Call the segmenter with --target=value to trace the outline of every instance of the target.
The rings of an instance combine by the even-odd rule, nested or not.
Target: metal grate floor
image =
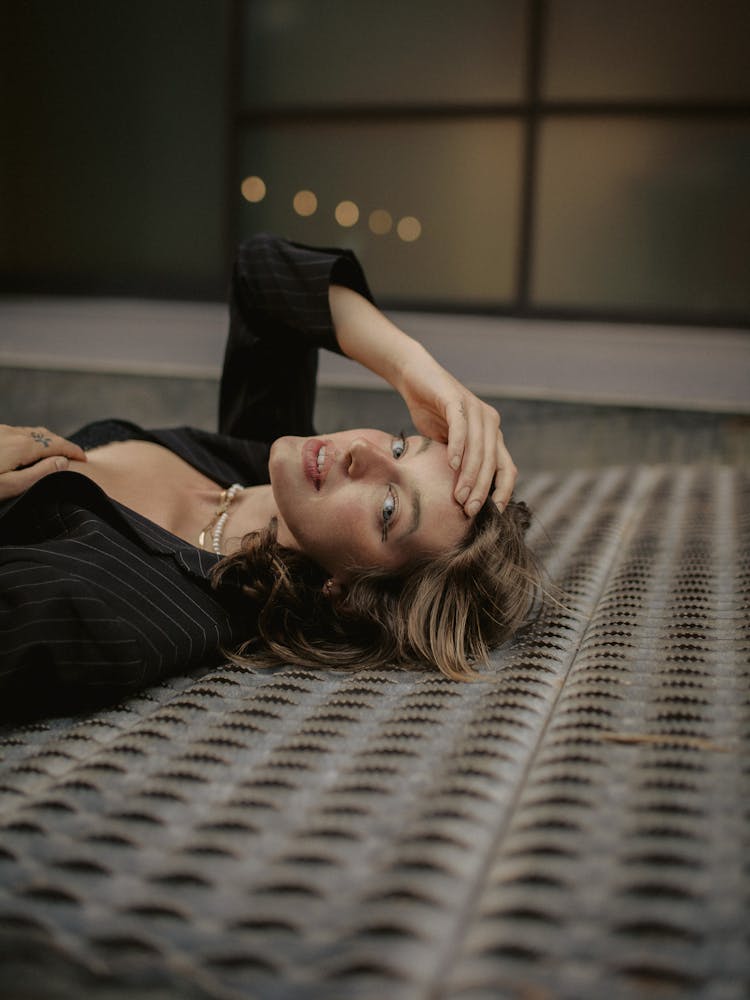
[[[0,994],[16,998],[248,998],[409,1000],[673,997],[741,998],[750,992],[750,593],[748,471],[728,467],[639,467],[532,476],[519,490],[539,516],[532,541],[566,596],[495,657],[484,680],[463,686],[422,671],[319,674],[293,668],[259,674],[232,666],[172,680],[114,707],[0,729]]]

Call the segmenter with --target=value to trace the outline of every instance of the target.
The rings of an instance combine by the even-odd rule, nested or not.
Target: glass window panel
[[[242,173],[236,187],[247,177],[261,177],[267,190],[261,201],[250,202],[238,197],[242,233],[269,229],[301,242],[349,246],[360,255],[377,294],[392,301],[479,304],[509,301],[514,289],[520,177],[521,129],[515,120],[493,122],[473,119],[422,123],[378,123],[348,126],[321,124],[306,126],[281,125],[247,130],[242,151]],[[356,204],[359,216],[353,226],[347,216],[347,202]],[[421,231],[415,240],[416,224],[404,222],[399,236],[398,223],[416,218]],[[250,182],[244,188],[254,198],[260,187]]]
[[[246,105],[275,108],[292,105],[431,102],[452,104],[518,100],[522,93],[525,15],[525,0],[359,0],[247,0],[244,5],[243,52],[243,92]]]
[[[750,59],[747,52],[750,33],[750,3],[743,0],[569,0],[549,0],[545,44],[546,63],[542,93],[548,99],[738,99],[750,97]]]
[[[750,243],[750,186],[747,179],[750,160],[750,119],[715,123],[643,120],[554,118],[541,127],[533,289],[535,305],[693,310],[697,313],[747,311],[750,307],[747,254]]]

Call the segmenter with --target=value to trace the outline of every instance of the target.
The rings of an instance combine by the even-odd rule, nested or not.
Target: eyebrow
[[[411,522],[408,528],[401,537],[402,540],[417,531],[420,525],[421,513],[421,493],[418,488],[414,488],[411,492],[412,518]],[[432,439],[422,435],[420,446],[416,453],[416,456],[427,450],[433,443]]]
[[[411,493],[412,515],[412,519],[408,529],[401,535],[401,540],[413,533],[419,528],[421,515],[421,494],[419,489],[415,488]]]

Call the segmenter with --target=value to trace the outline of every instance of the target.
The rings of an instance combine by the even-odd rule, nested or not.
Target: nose
[[[349,476],[353,478],[362,478],[369,475],[385,473],[390,470],[393,459],[383,450],[369,440],[362,438],[358,438],[351,442],[349,449],[350,462],[348,470]]]

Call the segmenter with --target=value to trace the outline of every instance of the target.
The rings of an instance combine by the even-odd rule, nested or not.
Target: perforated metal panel
[[[566,596],[496,656],[484,680],[460,685],[423,671],[323,675],[294,668],[259,674],[231,666],[165,683],[115,707],[1,730],[0,744],[0,993],[13,997],[286,998],[410,998],[682,997],[741,998],[750,992],[750,641],[747,474],[735,469],[645,467],[533,477],[519,490],[537,510],[534,544]]]

